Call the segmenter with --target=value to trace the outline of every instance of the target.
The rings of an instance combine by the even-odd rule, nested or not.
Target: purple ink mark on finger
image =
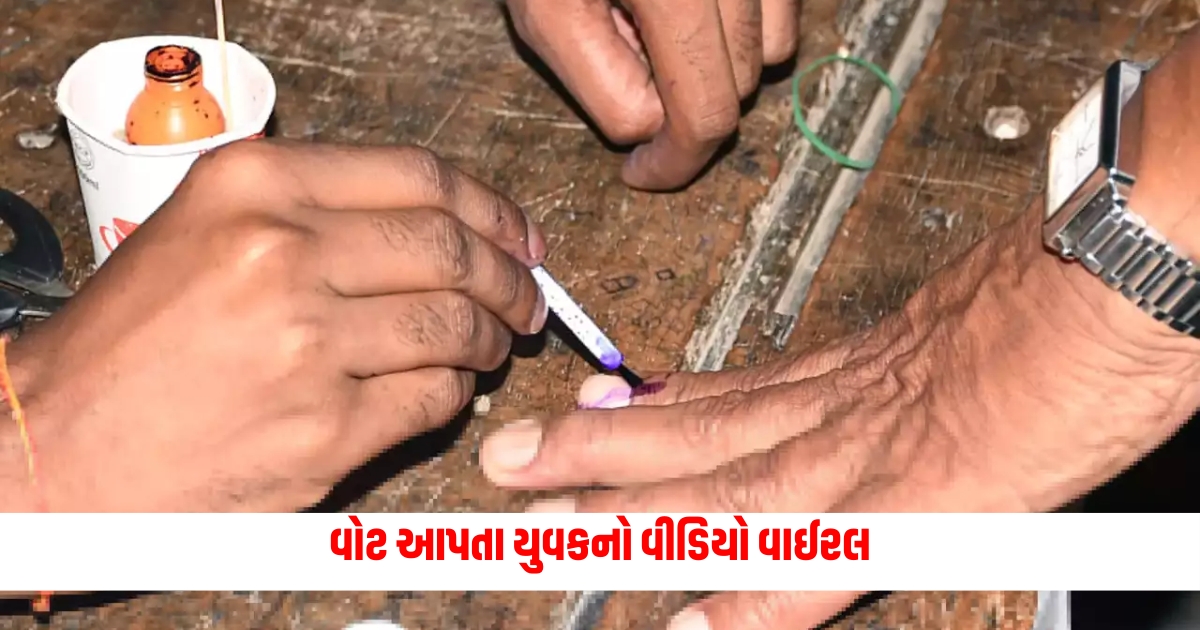
[[[664,381],[657,381],[643,384],[633,389],[631,393],[631,397],[634,398],[652,395],[663,391],[666,387],[667,383]]]

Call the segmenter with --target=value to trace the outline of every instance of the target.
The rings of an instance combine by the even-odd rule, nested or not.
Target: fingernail
[[[540,445],[542,434],[541,425],[536,420],[526,419],[510,423],[486,439],[480,454],[480,461],[486,472],[497,472],[501,473],[517,471],[529,465],[537,455]]]
[[[546,243],[540,229],[531,220],[527,218],[527,246],[529,255],[533,262],[539,264],[543,262],[547,254],[547,248]]]
[[[604,374],[591,376],[581,385],[577,399],[579,407],[583,409],[617,409],[627,407],[631,403],[632,389],[621,377]]]
[[[675,616],[669,624],[667,630],[711,630],[707,617],[704,613],[696,609],[687,609]]]
[[[576,501],[572,498],[561,498],[556,499],[541,501],[533,503],[526,511],[528,513],[574,513],[576,510]]]
[[[530,324],[530,333],[535,334],[541,331],[545,325],[548,318],[548,304],[544,295],[539,287],[537,303],[534,310],[533,318]]]

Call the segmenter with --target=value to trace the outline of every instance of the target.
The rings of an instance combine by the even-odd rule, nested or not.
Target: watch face
[[[1095,171],[1100,164],[1100,144],[1102,129],[1102,111],[1104,82],[1101,78],[1084,96],[1052,132],[1050,146],[1049,179],[1047,193],[1047,219],[1052,218],[1076,191]]]

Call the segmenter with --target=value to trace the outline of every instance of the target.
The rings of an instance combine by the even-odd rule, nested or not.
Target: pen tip
[[[617,373],[633,388],[641,387],[644,383],[643,379],[635,373],[626,365],[622,364],[617,369]]]

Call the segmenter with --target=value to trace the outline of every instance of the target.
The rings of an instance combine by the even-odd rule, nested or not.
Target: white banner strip
[[[1200,514],[823,514],[670,515],[556,514],[12,514],[0,516],[0,591],[315,590],[567,590],[1200,590]]]

